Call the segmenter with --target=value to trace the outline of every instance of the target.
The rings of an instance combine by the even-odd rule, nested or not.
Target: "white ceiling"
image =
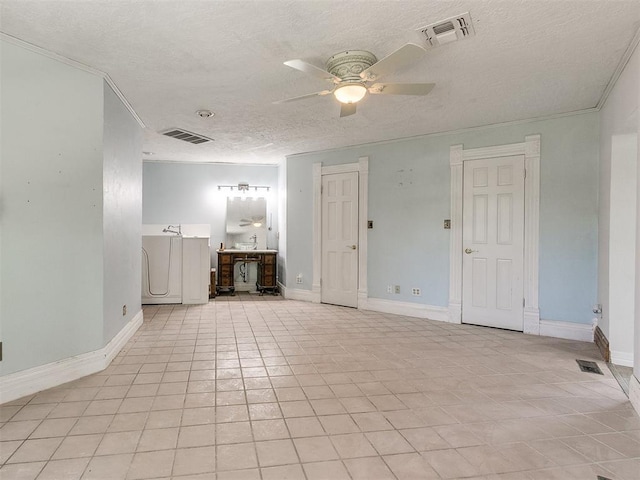
[[[198,0],[165,1],[155,0],[0,0],[0,31],[107,73],[146,125],[144,150],[156,153],[147,159],[193,162],[276,163],[286,155],[571,112],[596,107],[640,24],[639,0],[422,0],[416,1],[292,0]],[[282,65],[284,61],[299,58],[321,67],[332,54],[349,49],[370,50],[380,59],[408,42],[421,43],[416,28],[469,11],[477,36],[428,51],[421,60],[383,79],[389,82],[436,82],[434,90],[426,97],[368,95],[358,106],[358,114],[339,119],[339,104],[331,95],[275,106],[273,101],[326,89],[327,83]],[[156,132],[177,126],[213,138],[214,143],[197,146],[162,136]],[[209,120],[194,115],[197,109],[211,109],[216,115]]]

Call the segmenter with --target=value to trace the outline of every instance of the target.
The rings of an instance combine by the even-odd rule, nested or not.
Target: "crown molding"
[[[142,128],[146,128],[145,124],[135,111],[127,99],[107,73],[89,66],[77,61],[16,38],[3,32],[0,32],[0,39],[30,51],[47,57],[72,67],[102,78],[111,88],[126,108]]]

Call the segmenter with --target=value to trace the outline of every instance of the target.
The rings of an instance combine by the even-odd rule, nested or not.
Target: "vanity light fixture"
[[[239,183],[236,185],[218,185],[218,190],[222,190],[224,188],[229,188],[232,192],[236,187],[239,192],[247,192],[251,189],[257,192],[260,189],[266,189],[266,191],[269,191],[271,187],[269,186],[255,185],[251,185],[245,182],[243,183]]]

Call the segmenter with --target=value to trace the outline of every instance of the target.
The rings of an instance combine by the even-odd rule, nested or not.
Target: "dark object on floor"
[[[598,374],[603,375],[603,373],[600,369],[596,362],[584,360],[578,360],[577,358],[576,362],[577,362],[579,366],[581,371],[585,372]]]

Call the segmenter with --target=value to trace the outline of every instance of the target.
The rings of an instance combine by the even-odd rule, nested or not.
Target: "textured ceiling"
[[[108,1],[0,0],[0,30],[4,33],[108,73],[146,125],[144,150],[154,152],[153,160],[204,162],[277,163],[286,155],[570,112],[596,107],[640,24],[639,0],[530,0],[390,1],[320,0],[204,1],[112,0]],[[429,50],[421,60],[387,77],[383,81],[437,83],[428,97],[368,96],[358,105],[358,114],[339,119],[339,104],[331,95],[276,106],[271,102],[325,89],[328,84],[282,65],[287,60],[299,58],[322,67],[330,55],[348,49],[370,50],[380,59],[408,42],[421,43],[421,39],[414,29],[467,11],[471,13],[476,37]],[[213,143],[195,146],[156,133],[171,127],[183,128],[215,139]],[[215,117],[205,120],[194,114],[199,108],[215,111]]]

